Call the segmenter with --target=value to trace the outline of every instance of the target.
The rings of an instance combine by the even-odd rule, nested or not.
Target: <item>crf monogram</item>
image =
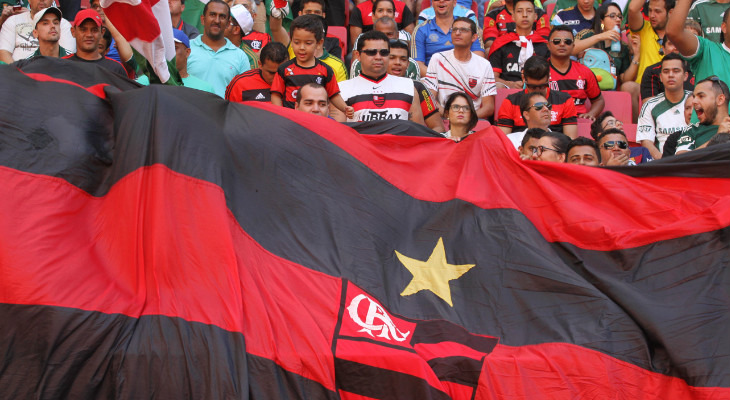
[[[393,339],[399,342],[404,341],[410,333],[410,331],[404,333],[397,329],[394,323],[382,307],[365,295],[361,294],[353,299],[347,309],[352,320],[357,324],[363,328],[358,332],[365,332],[373,336],[373,331],[380,332],[377,336],[391,341],[389,334],[392,335]],[[369,303],[367,314],[364,322],[360,316],[358,310],[361,301],[367,300]],[[376,319],[382,324],[375,325]]]

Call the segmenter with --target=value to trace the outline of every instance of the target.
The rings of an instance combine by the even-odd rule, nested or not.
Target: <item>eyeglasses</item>
[[[602,144],[603,148],[608,150],[612,149],[616,146],[621,149],[627,149],[629,144],[625,141],[608,141]]]
[[[471,33],[471,29],[469,28],[457,27],[453,27],[452,30],[453,32],[458,33],[469,34]]]
[[[552,104],[548,102],[537,102],[530,107],[533,108],[537,111],[541,111],[543,108],[544,107],[548,109],[546,110],[551,110],[552,108]]]
[[[560,45],[561,43],[562,42],[566,44],[567,45],[572,45],[574,41],[573,39],[567,38],[562,39],[558,38],[552,40],[553,45]]]
[[[461,105],[453,104],[450,106],[450,110],[456,112],[462,111],[465,112],[465,113],[470,111],[470,107],[467,105]]]
[[[361,51],[361,52],[369,56],[373,57],[377,55],[378,53],[382,56],[385,57],[389,55],[391,50],[387,49],[365,49]]]
[[[613,19],[618,18],[623,18],[622,14],[618,13],[610,13],[605,15],[604,18],[609,18]]]
[[[543,146],[536,146],[536,147],[532,149],[532,153],[537,155],[538,157],[542,155],[545,150],[548,150],[553,151],[559,154],[563,153],[562,152],[556,149],[551,148]]]
[[[536,84],[534,84],[526,83],[526,87],[529,89],[534,90],[540,90],[548,88],[548,83]]]

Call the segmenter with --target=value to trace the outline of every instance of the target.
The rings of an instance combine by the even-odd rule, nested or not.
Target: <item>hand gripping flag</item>
[[[168,2],[163,0],[101,0],[101,5],[107,18],[111,19],[115,26],[129,43],[135,49],[147,59],[157,75],[164,84],[170,77],[167,62],[172,60],[175,56],[175,49],[172,30],[172,24]]]
[[[688,165],[683,157],[623,171],[520,160],[501,133],[489,128],[457,144],[444,138],[364,134],[325,118],[263,104],[232,104],[211,95],[182,87],[105,85],[85,70],[70,65],[49,75],[0,66],[0,86],[26,96],[0,98],[0,351],[0,398],[109,398],[526,399],[730,399],[728,252],[730,216],[730,145],[704,149],[705,162]]]

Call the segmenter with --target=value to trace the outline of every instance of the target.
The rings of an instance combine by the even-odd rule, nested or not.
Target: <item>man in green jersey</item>
[[[705,38],[714,42],[721,43],[721,27],[725,11],[730,7],[730,0],[697,0],[692,5],[689,12],[688,18],[699,22],[703,30]]]
[[[727,85],[715,76],[712,76],[697,83],[694,90],[693,106],[696,114],[699,120],[699,123],[691,125],[680,137],[677,143],[677,154],[703,147],[718,131],[719,126],[729,119],[728,114],[728,102],[730,99],[730,92]]]
[[[661,63],[660,79],[664,87],[664,91],[646,100],[642,107],[638,122],[636,141],[648,149],[654,159],[661,159],[663,146],[668,136],[674,132],[684,130],[687,126],[684,116],[684,104],[687,97],[692,92],[684,90],[684,83],[688,77],[684,61],[678,53],[670,53],[665,56]]]

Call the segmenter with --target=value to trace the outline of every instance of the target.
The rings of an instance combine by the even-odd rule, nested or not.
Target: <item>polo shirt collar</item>
[[[191,41],[191,44],[194,43],[199,46],[202,47],[207,50],[212,52],[214,50],[213,49],[202,41],[203,34],[201,34]],[[225,44],[217,51],[221,51],[225,49],[238,49],[229,39],[225,38]]]

